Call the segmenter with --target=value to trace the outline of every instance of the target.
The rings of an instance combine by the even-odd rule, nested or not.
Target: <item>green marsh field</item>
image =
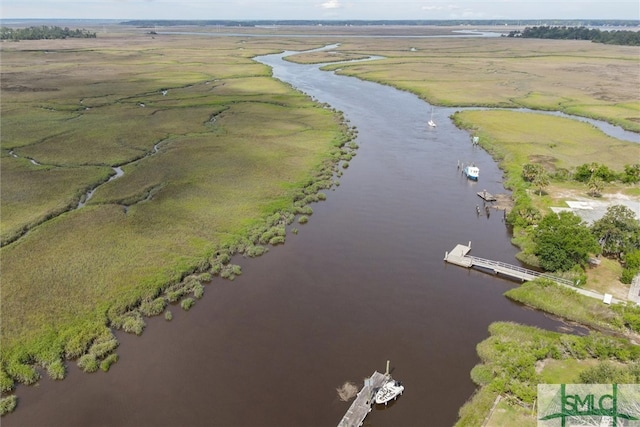
[[[92,40],[27,41],[2,44],[2,265],[2,388],[9,391],[14,380],[30,383],[37,379],[36,367],[60,366],[63,359],[78,357],[132,309],[154,299],[192,273],[206,273],[212,264],[227,262],[228,254],[255,245],[267,228],[278,225],[277,235],[294,213],[308,212],[302,204],[309,196],[303,192],[330,186],[333,168],[343,155],[349,132],[338,113],[317,104],[270,76],[270,68],[252,61],[252,56],[288,49],[318,47],[284,40],[268,45],[258,39],[253,44],[237,38],[174,37],[164,38],[131,33],[111,34]],[[77,208],[89,189],[100,186],[82,208]],[[107,183],[118,166],[125,175]]]

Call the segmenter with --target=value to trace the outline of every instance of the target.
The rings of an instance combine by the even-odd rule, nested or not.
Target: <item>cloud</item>
[[[329,0],[321,4],[321,7],[325,9],[336,9],[341,7],[339,0]]]
[[[453,10],[460,9],[460,6],[459,6],[451,4],[447,5],[441,5],[435,6],[431,5],[427,6],[422,6],[421,10],[432,11],[448,11]]]

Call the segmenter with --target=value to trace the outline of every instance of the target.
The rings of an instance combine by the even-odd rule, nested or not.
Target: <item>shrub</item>
[[[483,386],[489,384],[493,379],[495,375],[490,367],[484,364],[477,364],[471,371],[471,378],[474,383],[478,385]]]
[[[302,215],[298,220],[299,224],[303,224],[307,223],[309,219],[308,216],[304,215]]]
[[[220,277],[227,279],[232,280],[236,277],[235,276],[241,275],[241,267],[237,265],[235,265],[229,264],[223,268],[220,274]]]
[[[198,299],[202,298],[202,297],[204,293],[204,287],[202,284],[198,283],[195,286],[194,284],[193,291],[194,297]]]
[[[13,389],[14,385],[14,380],[6,373],[4,369],[0,369],[0,392],[4,393]]]
[[[640,333],[640,306],[634,305],[628,305],[616,304],[612,305],[612,309],[617,312],[621,314],[625,326],[629,327],[633,331]]]
[[[269,244],[273,245],[284,244],[285,242],[285,237],[283,236],[274,236],[269,240]]]
[[[634,184],[640,182],[640,164],[635,164],[631,165],[624,165],[624,172],[621,174],[620,179],[623,183],[630,184]]]
[[[172,320],[172,315],[171,311],[167,310],[165,313],[164,318],[165,316],[165,320],[170,321]]]
[[[94,355],[97,359],[101,359],[106,355],[110,353],[117,348],[118,342],[114,336],[110,333],[102,336],[97,339],[96,340],[89,349],[88,353]]]
[[[95,355],[89,353],[82,356],[78,359],[77,366],[85,372],[89,373],[97,371],[99,365]]]
[[[40,377],[37,371],[34,367],[17,361],[12,361],[14,362],[8,364],[7,369],[7,374],[9,375],[19,382],[26,385],[31,385],[38,381]]]
[[[116,318],[112,322],[112,326],[123,330],[129,333],[135,333],[136,335],[140,335],[146,325],[142,316],[139,311],[133,310],[122,315]]]
[[[106,372],[110,369],[111,365],[115,363],[119,360],[119,356],[115,353],[112,353],[103,360],[100,364],[100,369],[105,372]]]
[[[0,398],[0,415],[4,415],[13,412],[13,411],[17,405],[17,396],[13,395],[11,395],[4,397]]]
[[[617,174],[607,166],[596,163],[592,163],[590,164],[584,164],[577,167],[574,173],[574,180],[581,182],[586,183],[593,178],[597,178],[605,182],[611,182],[617,179]]]
[[[66,368],[64,362],[61,360],[56,360],[47,365],[47,372],[49,377],[54,380],[60,380],[64,379],[66,372]]]
[[[170,302],[175,302],[179,300],[182,296],[184,294],[180,291],[171,291],[167,293],[167,300]]]
[[[631,269],[640,270],[640,249],[637,249],[626,253],[623,258],[626,267]]]
[[[92,331],[86,331],[82,332],[78,330],[73,331],[74,333],[70,334],[68,339],[65,344],[64,349],[64,354],[67,359],[76,359],[86,352],[89,347],[96,336],[100,334],[99,329]],[[108,331],[108,327],[104,329]]]
[[[301,207],[296,207],[294,210],[296,214],[309,215],[311,215],[313,212],[312,208],[309,206],[299,206]]]
[[[158,315],[163,312],[166,305],[166,301],[164,297],[159,297],[150,301],[145,299],[141,304],[139,309],[142,315],[147,316],[154,316]]]
[[[621,275],[620,280],[623,284],[631,284],[633,280],[633,279],[639,272],[639,270],[637,269],[624,268],[622,271]]]
[[[600,363],[594,367],[584,371],[579,374],[580,383],[595,384],[618,383],[621,378],[623,371],[607,361]]]
[[[245,252],[247,256],[251,257],[255,257],[263,255],[264,253],[268,251],[268,248],[263,246],[257,245],[252,245]]]
[[[186,298],[182,300],[180,304],[182,309],[183,309],[186,311],[188,311],[195,303],[195,301],[191,298]]]
[[[202,283],[203,282],[210,282],[212,279],[212,277],[210,273],[206,272],[198,275],[197,279]]]

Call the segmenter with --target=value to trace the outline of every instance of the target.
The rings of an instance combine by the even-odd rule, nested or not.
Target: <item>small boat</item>
[[[397,398],[397,396],[401,395],[404,390],[404,386],[399,381],[393,380],[389,380],[376,392],[375,399],[376,404],[386,404],[390,401]]]
[[[431,112],[431,117],[429,121],[428,120],[428,125],[431,127],[436,127],[436,123],[433,120],[433,106]]]
[[[479,168],[472,164],[464,167],[463,171],[467,178],[472,180],[477,181],[479,176]]]

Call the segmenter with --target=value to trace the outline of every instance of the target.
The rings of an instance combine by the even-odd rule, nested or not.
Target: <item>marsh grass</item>
[[[633,131],[640,131],[640,103],[635,92],[627,89],[636,86],[640,75],[638,47],[626,46],[601,46],[585,41],[558,41],[504,38],[490,39],[412,39],[413,51],[400,41],[373,38],[343,41],[332,56],[351,54],[384,55],[385,59],[356,63],[344,63],[324,66],[329,70],[336,70],[340,73],[393,86],[413,93],[437,105],[457,106],[524,107],[545,110],[556,110],[607,121]],[[292,60],[304,61],[306,57],[302,55]],[[325,53],[324,58],[331,56]]]
[[[7,396],[3,397],[0,397],[0,415],[4,415],[14,411],[13,410],[17,407],[17,396],[12,394],[12,395]]]
[[[195,300],[192,298],[188,298],[190,297],[183,299],[180,303],[181,308],[186,311],[190,310],[195,304]]]
[[[91,373],[97,371],[99,367],[99,362],[94,354],[89,353],[82,356],[78,359],[77,364],[80,369],[87,373]]]
[[[3,284],[0,366],[5,389],[11,389],[14,380],[30,385],[40,378],[36,367],[45,367],[53,378],[64,375],[64,359],[77,359],[84,370],[93,371],[112,363],[116,343],[99,340],[106,326],[139,334],[145,327],[144,317],[166,312],[168,302],[201,298],[212,273],[231,280],[241,274],[241,267],[229,263],[232,255],[258,256],[268,251],[267,245],[283,243],[285,225],[291,224],[297,215],[313,213],[309,204],[323,198],[316,193],[332,185],[338,159],[350,153],[342,148],[356,133],[344,123],[341,114],[317,103],[270,76],[270,69],[250,58],[288,46],[303,47],[301,42],[253,40],[239,49],[235,38],[223,39],[213,47],[205,38],[179,38],[162,45],[141,36],[122,37],[114,36],[71,44],[64,40],[2,45],[3,66],[2,141],[2,216],[1,221]],[[107,180],[119,164],[126,174],[100,187],[83,209],[70,210],[87,190]],[[294,195],[300,192],[305,196],[294,205]],[[55,52],[43,62],[44,50]],[[33,165],[26,157],[34,158],[40,165]]]
[[[113,353],[113,354],[108,355],[105,359],[101,361],[99,366],[102,371],[107,372],[113,364],[117,362],[119,358],[118,354]]]
[[[520,287],[509,290],[505,294],[508,298],[555,315],[595,328],[620,332],[633,332],[624,328],[624,321],[620,313],[603,304],[600,300],[581,295],[571,289],[566,288],[544,279],[539,279],[535,281],[524,283]]]
[[[544,167],[551,173],[559,169],[573,170],[578,166],[591,162],[595,159],[615,170],[622,171],[625,164],[630,164],[637,155],[637,144],[610,137],[592,125],[566,118],[540,114],[509,111],[463,111],[455,114],[454,121],[461,127],[472,131],[474,135],[479,136],[481,146],[502,161],[502,167],[512,174],[521,173],[522,164],[544,162]]]

